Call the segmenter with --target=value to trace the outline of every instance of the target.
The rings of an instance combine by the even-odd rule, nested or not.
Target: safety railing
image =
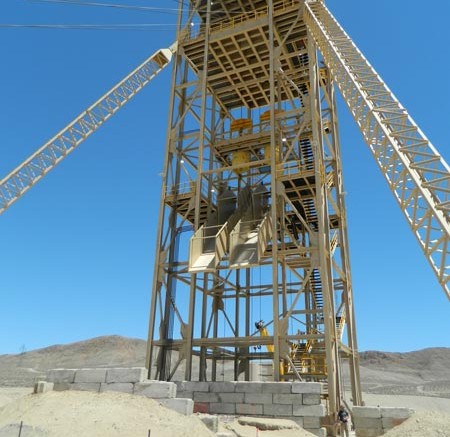
[[[311,173],[314,169],[313,164],[307,163],[305,164],[298,160],[283,162],[277,165],[277,178],[289,179],[298,176],[307,172]]]
[[[220,32],[234,28],[251,21],[256,21],[261,18],[268,16],[269,10],[267,5],[266,7],[257,9],[249,12],[233,16],[232,18],[215,23],[210,25],[210,32],[215,33]],[[282,0],[274,2],[274,14],[278,15],[295,6],[299,6],[299,0]],[[191,30],[190,37],[192,39],[198,38],[205,35],[206,27],[205,25],[199,25],[196,30]]]
[[[212,226],[203,226],[198,229],[190,240],[189,272],[213,271],[226,253],[228,245],[228,241],[227,224],[222,225]]]

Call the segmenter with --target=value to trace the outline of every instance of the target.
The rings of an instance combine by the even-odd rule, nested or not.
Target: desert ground
[[[195,415],[187,417],[166,409],[153,400],[120,393],[53,392],[37,395],[31,395],[33,383],[44,375],[47,369],[54,368],[119,367],[143,366],[145,354],[145,344],[143,340],[126,338],[118,336],[108,336],[66,345],[59,345],[15,355],[0,355],[0,437],[28,437],[73,437],[156,436],[161,437],[190,436],[204,437],[216,435],[205,426]],[[361,376],[365,405],[372,405],[408,407],[416,411],[413,417],[388,433],[387,437],[450,437],[450,348],[433,348],[407,353],[365,352],[361,353]],[[306,431],[296,428],[261,431],[247,423],[239,423],[240,418],[227,417],[222,420],[219,430],[222,436],[238,437],[311,437]],[[223,377],[227,377],[228,369],[224,368]],[[351,397],[347,392],[346,396],[349,401]]]

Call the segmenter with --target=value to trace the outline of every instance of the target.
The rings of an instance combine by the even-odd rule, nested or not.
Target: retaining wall
[[[372,407],[353,407],[352,411],[353,415],[352,419],[355,427],[357,437],[377,437],[382,435],[386,432],[402,423],[410,417],[414,411],[407,408]]]
[[[56,391],[69,390],[84,390],[96,392],[116,391],[153,398],[166,407],[186,415],[196,412],[200,413],[292,419],[305,429],[318,436],[326,437],[326,430],[321,426],[326,415],[326,409],[321,400],[323,392],[323,383],[297,382],[169,382],[146,380],[146,368],[98,368],[96,369],[55,369],[47,372],[47,383],[37,383],[35,390],[41,393],[52,389]],[[353,407],[352,419],[356,429],[356,437],[379,437],[411,416],[412,410],[404,408],[364,407]]]
[[[301,427],[318,436],[325,436],[325,429],[321,428],[321,418],[326,415],[326,407],[320,402],[323,389],[323,385],[319,383],[293,382],[177,382],[177,397],[193,399],[194,403],[194,412],[217,414],[279,418],[291,419],[298,423]]]
[[[193,413],[194,402],[190,399],[182,398],[176,398],[177,386],[172,382],[154,381],[146,380],[146,374],[147,372],[145,368],[98,368],[96,369],[55,369],[47,372],[47,385],[53,384],[53,390],[58,391],[73,390],[99,392],[114,391],[144,396],[155,399],[164,406],[185,415],[189,415]],[[47,388],[36,386],[35,390],[38,392],[44,392]]]
[[[263,417],[291,419],[307,430],[320,437],[325,436],[325,429],[321,427],[321,418],[326,415],[326,408],[321,403],[323,385],[319,383],[287,382],[168,382],[145,380],[146,368],[98,368],[96,369],[55,369],[47,372],[47,386],[37,389],[41,392],[48,389],[52,383],[54,391],[73,390],[83,390],[97,392],[114,391],[150,397],[155,399],[165,406],[186,415],[196,412],[203,413]]]

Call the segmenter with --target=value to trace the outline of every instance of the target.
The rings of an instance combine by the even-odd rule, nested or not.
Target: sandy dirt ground
[[[22,437],[34,436],[57,437],[145,437],[149,435],[157,437],[209,437],[215,435],[195,416],[183,416],[158,404],[156,400],[120,393],[97,393],[70,391],[64,392],[53,392],[37,395],[26,395],[7,404],[0,408],[0,436],[18,435],[15,431],[22,421],[24,426]]]
[[[21,387],[0,387],[0,408],[9,403],[13,401],[31,393],[32,389],[28,387],[23,388]]]
[[[410,419],[409,419],[399,426],[394,428],[385,434],[386,437],[450,437],[450,412],[445,413],[447,414],[425,411],[415,413]]]
[[[166,437],[206,437],[214,435],[194,416],[186,417],[163,407],[155,400],[119,393],[97,393],[69,391],[65,392],[52,392],[41,395],[30,395],[31,388],[0,388],[0,437],[14,437],[18,435],[20,423],[23,422],[21,437],[124,437],[149,436]],[[417,411],[411,419],[387,433],[386,437],[450,437],[450,399],[431,397],[364,394],[366,405],[378,406],[408,407]],[[234,431],[235,435],[243,437],[255,437],[256,428],[241,425],[236,421],[221,424],[221,431]],[[275,431],[259,431],[259,437],[309,437],[313,435],[301,429],[286,429]]]

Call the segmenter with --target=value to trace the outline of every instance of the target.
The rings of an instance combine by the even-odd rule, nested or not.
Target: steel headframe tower
[[[274,381],[301,379],[327,381],[330,411],[336,411],[343,394],[340,368],[343,356],[349,360],[353,400],[356,405],[361,403],[358,356],[349,259],[340,148],[333,79],[322,59],[304,21],[305,5],[302,0],[195,0],[180,3],[178,45],[173,73],[152,297],[147,362],[151,378],[170,380],[184,368],[179,377],[188,380],[250,380],[258,364],[269,362]]]

